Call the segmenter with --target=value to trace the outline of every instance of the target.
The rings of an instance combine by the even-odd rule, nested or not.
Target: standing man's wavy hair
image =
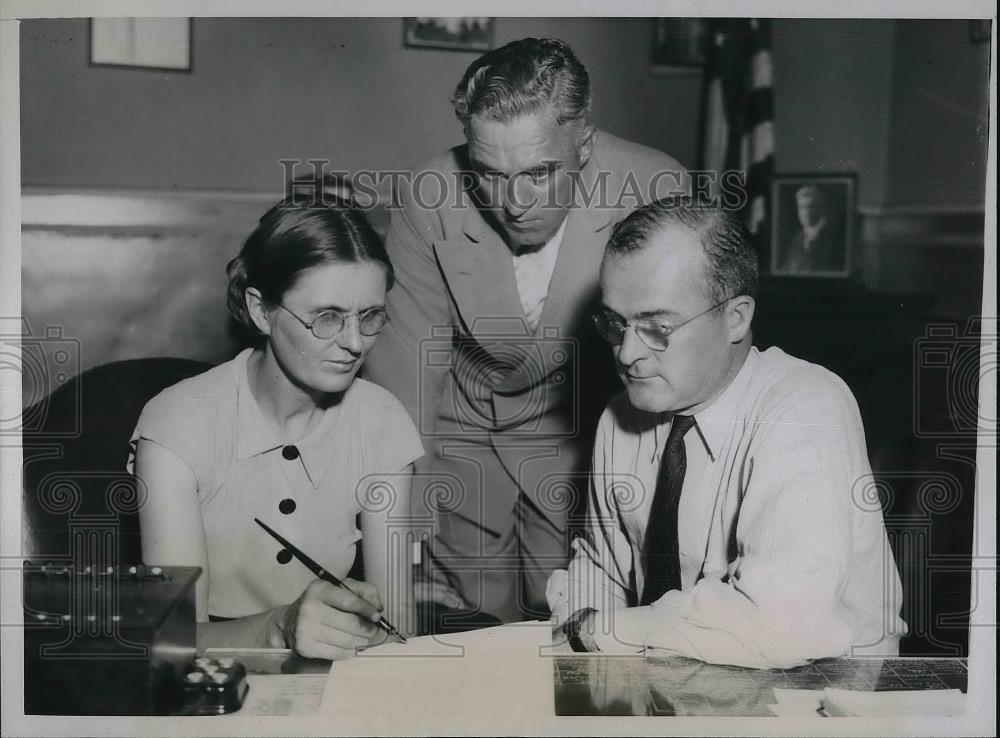
[[[587,127],[591,105],[591,91],[589,74],[567,44],[555,39],[524,38],[507,44],[484,55],[470,65],[456,89],[452,101],[455,114],[465,127],[474,115],[504,123],[537,111],[551,103],[558,112],[559,125],[574,120]]]

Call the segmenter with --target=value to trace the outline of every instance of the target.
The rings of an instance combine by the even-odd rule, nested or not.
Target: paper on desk
[[[238,717],[257,716],[288,716],[311,715],[319,712],[326,679],[321,675],[260,675],[252,674],[247,677],[249,688],[242,708],[234,715]]]
[[[405,729],[408,733],[440,727],[442,718],[454,720],[453,725],[488,725],[502,732],[537,729],[537,721],[554,717],[552,658],[547,652],[551,642],[551,623],[535,621],[432,637],[413,638],[406,644],[393,643],[371,649],[350,660],[333,663],[327,682],[321,710],[336,717],[341,727],[355,719],[364,725],[365,732],[386,733]]]
[[[943,717],[964,715],[966,710],[966,695],[957,689],[932,690],[892,691],[870,692],[828,688],[824,690],[823,706],[831,716],[841,715],[863,717]]]
[[[773,714],[780,717],[820,717],[821,700],[824,696],[822,690],[807,690],[776,688],[772,689],[777,703],[767,706]]]
[[[966,696],[959,689],[941,690],[869,691],[828,688],[821,690],[802,690],[773,688],[777,704],[768,706],[773,713],[780,716],[800,716],[820,714],[816,711],[821,707],[830,717],[941,717],[963,715],[965,711]]]

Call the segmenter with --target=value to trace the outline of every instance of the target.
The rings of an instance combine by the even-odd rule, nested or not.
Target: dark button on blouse
[[[279,564],[285,564],[289,563],[293,559],[292,555],[290,551],[286,549],[280,550],[276,556],[276,558]]]
[[[295,511],[297,506],[295,501],[290,498],[285,498],[279,502],[279,511],[283,514],[288,515]]]
[[[287,445],[282,450],[282,455],[285,459],[290,461],[295,459],[299,457],[299,451],[296,446],[292,445]]]

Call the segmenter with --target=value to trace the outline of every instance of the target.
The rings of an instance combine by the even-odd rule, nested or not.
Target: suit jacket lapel
[[[540,320],[538,325],[564,327],[572,323],[581,305],[581,300],[595,285],[607,237],[610,233],[611,213],[607,211],[584,209],[576,209],[571,211]]]
[[[510,251],[500,236],[493,231],[476,209],[469,207],[463,228],[469,240],[441,240],[434,243],[435,253],[457,307],[465,331],[474,335],[495,334],[497,318],[509,320],[523,314],[517,293]]]

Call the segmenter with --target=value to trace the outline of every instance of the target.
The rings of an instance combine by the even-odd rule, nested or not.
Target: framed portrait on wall
[[[404,19],[404,46],[411,48],[429,48],[465,51],[486,51],[493,48],[494,26],[494,19],[490,17],[409,17]]]
[[[771,230],[768,271],[771,275],[780,277],[823,278],[847,278],[850,274],[854,235],[856,175],[850,173],[831,174],[775,175],[771,180]]]
[[[89,40],[90,65],[167,71],[190,72],[192,65],[192,19],[183,17],[167,18],[102,17],[90,19]]]
[[[654,35],[651,53],[651,63],[654,70],[673,68],[701,68],[706,61],[709,43],[708,30],[709,18],[657,18],[654,22]]]

